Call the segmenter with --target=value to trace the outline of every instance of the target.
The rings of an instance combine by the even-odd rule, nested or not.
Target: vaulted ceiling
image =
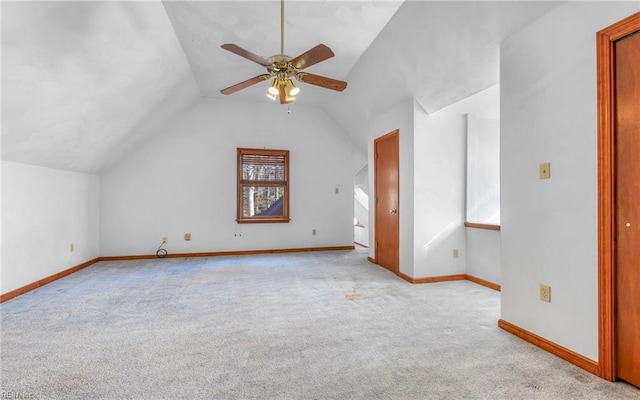
[[[281,10],[279,1],[266,1],[205,2],[199,1],[165,1],[164,6],[198,83],[202,96],[209,98],[225,98],[219,91],[231,85],[266,72],[264,67],[220,48],[223,43],[232,43],[263,57],[267,58],[280,53],[281,39]],[[403,1],[297,1],[285,0],[284,52],[288,55],[294,57],[322,42],[335,52],[335,57],[310,67],[309,72],[343,80],[399,7]],[[318,105],[327,99],[321,94],[338,94],[308,85],[300,85],[302,90],[298,104]],[[266,101],[265,94],[268,83],[247,88],[228,97],[234,100]]]
[[[101,173],[146,140],[151,140],[159,128],[204,97],[250,102],[270,102],[264,95],[268,83],[259,84],[227,97],[218,90],[264,72],[262,67],[220,48],[222,43],[234,43],[265,58],[280,52],[280,5],[277,0],[245,1],[154,1],[138,2],[2,2],[2,159],[68,170]],[[352,1],[326,0],[320,1],[290,0],[285,3],[285,52],[293,57],[322,42],[331,48],[337,56],[309,68],[310,72],[350,82],[342,94],[304,84],[295,106],[322,107],[365,149],[367,143],[361,127],[374,114],[405,98],[413,97],[428,111],[436,110],[498,82],[499,76],[499,44],[503,39],[557,5],[551,2],[491,2],[362,0]]]
[[[74,171],[99,172],[107,168],[146,139],[171,116],[189,107],[198,100],[199,90],[161,2],[108,2],[2,2],[2,159]]]

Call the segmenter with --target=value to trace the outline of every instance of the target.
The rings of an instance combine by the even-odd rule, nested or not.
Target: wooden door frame
[[[373,150],[374,162],[374,212],[375,229],[374,236],[375,260],[375,263],[378,264],[378,237],[379,233],[377,216],[378,206],[377,198],[378,194],[378,183],[377,178],[378,174],[377,151],[378,142],[397,134],[398,138],[398,162],[399,160],[399,128],[393,131],[374,139],[374,146]],[[399,260],[399,256],[400,252],[399,245],[400,231],[398,222],[397,232],[398,242],[398,254],[396,262],[396,269],[395,273],[399,274],[400,269]],[[398,219],[400,211],[399,200],[400,194],[399,190],[400,180],[400,175],[398,177]],[[398,175],[399,175],[399,163],[398,165]]]
[[[612,382],[617,379],[616,363],[615,279],[616,269],[615,246],[614,240],[615,230],[615,101],[615,56],[614,43],[621,38],[640,30],[640,11],[598,32],[597,37],[598,141],[598,297],[598,316],[599,349],[598,372],[599,376]]]

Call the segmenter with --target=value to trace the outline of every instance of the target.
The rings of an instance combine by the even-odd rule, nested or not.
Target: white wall
[[[475,277],[500,285],[501,281],[501,231],[472,228],[466,228],[466,249],[467,253],[466,264],[466,273]]]
[[[489,118],[468,113],[467,118],[467,177],[466,216],[467,222],[471,222],[500,225],[500,126],[499,115],[493,115]],[[501,232],[497,231],[474,228],[466,228],[467,274],[483,279],[496,284],[500,284],[500,258]],[[499,105],[499,91],[496,87],[490,101]]]
[[[414,156],[415,170],[415,236],[414,249],[415,277],[430,277],[466,273],[466,264],[464,214],[466,142],[466,116],[455,111],[455,109],[448,108],[430,115],[416,108],[416,123]],[[459,257],[453,258],[453,249],[458,249]]]
[[[466,173],[467,178],[466,209],[466,222],[500,225],[500,137],[499,118],[489,118],[479,117],[473,114],[467,114],[467,135],[466,139],[467,149],[466,160],[467,164]]]
[[[366,157],[328,116],[320,109],[291,106],[292,114],[287,114],[287,107],[273,103],[249,103],[205,99],[157,133],[156,137],[102,176],[102,192],[100,253],[104,256],[117,255],[154,254],[163,236],[168,236],[167,250],[171,253],[183,253],[353,245],[353,177],[366,163]],[[290,223],[266,224],[236,224],[236,151],[237,147],[290,149]],[[192,234],[192,241],[184,241],[183,235],[188,232]],[[312,236],[312,229],[316,229],[318,235]]]
[[[370,223],[369,238],[369,256],[375,259],[375,211],[374,140],[395,130],[399,129],[399,206],[398,210],[399,216],[399,240],[400,244],[399,253],[399,271],[411,277],[414,276],[414,266],[412,245],[413,241],[414,212],[413,207],[414,175],[413,159],[414,133],[414,122],[413,117],[414,103],[411,98],[395,105],[388,110],[372,118],[367,129],[369,136],[368,148],[369,164],[369,177],[371,193],[369,197],[369,219]]]
[[[497,116],[499,112],[499,86],[495,85],[466,99],[428,115],[417,107],[415,113],[415,146],[414,150],[415,176],[415,240],[414,244],[415,278],[466,273],[468,259],[476,255],[467,252],[465,228],[465,197],[467,114],[472,113],[476,115],[487,117]],[[453,258],[453,249],[458,249],[459,257]],[[494,261],[497,269],[500,262],[499,258]]]
[[[95,175],[57,170],[5,161],[2,161],[2,243],[1,292],[5,293],[98,257],[99,193],[99,178]],[[70,244],[74,244],[74,252],[70,251]]]
[[[597,207],[596,70],[595,32],[637,11],[640,7],[639,2],[569,2],[557,8],[503,42],[501,49],[501,165],[502,241],[501,250],[502,318],[512,323],[591,359],[597,360],[598,341],[597,306]],[[552,286],[552,303],[540,302],[538,290],[541,283]],[[538,180],[538,165],[542,162],[551,162],[551,180]]]

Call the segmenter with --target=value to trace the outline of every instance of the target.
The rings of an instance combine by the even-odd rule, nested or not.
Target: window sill
[[[502,230],[500,225],[488,224],[465,222],[464,225],[469,228],[475,228],[479,229],[494,230],[498,231]]]
[[[287,218],[263,218],[255,217],[257,218],[243,219],[238,219],[235,221],[239,224],[256,223],[289,223],[291,219]]]

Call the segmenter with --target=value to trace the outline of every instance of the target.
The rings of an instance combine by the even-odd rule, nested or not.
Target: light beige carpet
[[[72,275],[0,305],[2,317],[1,348],[1,392],[26,395],[33,399],[519,399],[640,399],[640,391],[623,383],[608,383],[497,328],[500,293],[466,281],[413,285],[366,261],[366,252],[351,251],[117,262],[101,262]]]

